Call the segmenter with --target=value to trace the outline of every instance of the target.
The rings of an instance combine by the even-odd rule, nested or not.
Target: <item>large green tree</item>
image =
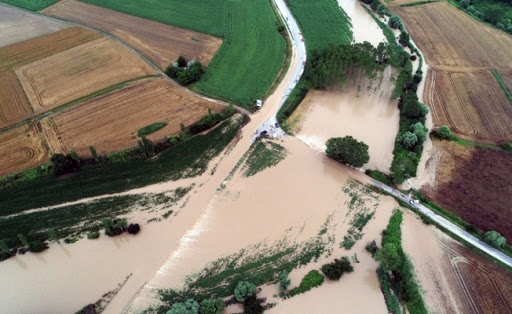
[[[174,303],[171,308],[172,309],[168,310],[166,314],[198,314],[199,310],[199,306],[198,302],[193,299],[189,299],[182,303]]]
[[[225,304],[223,300],[219,297],[218,298],[206,299],[201,302],[201,306],[199,310],[199,314],[221,314],[224,308],[225,308]]]
[[[387,243],[376,253],[375,258],[376,260],[381,262],[381,266],[386,270],[392,270],[396,271],[402,266],[403,260],[397,247],[394,243]]]
[[[253,284],[247,281],[240,281],[235,288],[234,293],[235,297],[238,302],[244,302],[246,298],[255,294],[256,292],[256,286]]]
[[[327,156],[338,161],[358,168],[362,166],[369,161],[368,145],[362,142],[358,141],[351,136],[346,136],[342,138],[330,138],[326,143],[326,152]]]
[[[499,233],[495,231],[489,231],[484,234],[484,241],[490,245],[496,248],[500,248],[504,247],[506,243],[506,239]]]

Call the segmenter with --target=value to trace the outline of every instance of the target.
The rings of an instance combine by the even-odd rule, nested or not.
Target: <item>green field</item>
[[[15,6],[29,10],[34,11],[38,11],[43,9],[59,1],[60,0],[0,0],[0,2],[6,3]]]
[[[195,90],[211,96],[231,101],[246,106],[254,104],[256,99],[260,99],[271,86],[283,63],[286,46],[284,39],[277,30],[277,20],[268,0],[218,0],[214,1],[202,0],[151,0],[149,5],[147,1],[129,0],[82,0],[82,1],[168,24],[197,31],[215,36],[222,37],[224,41],[201,80],[191,87]]]
[[[312,51],[322,49],[331,44],[350,44],[353,38],[351,29],[352,25],[349,18],[346,14],[339,6],[336,1],[330,0],[288,0],[289,7],[292,13],[297,20],[303,34],[306,44],[307,50]]]

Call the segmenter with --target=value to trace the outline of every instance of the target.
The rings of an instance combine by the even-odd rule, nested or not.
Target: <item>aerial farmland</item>
[[[512,236],[510,225],[512,187],[512,4],[498,0],[415,1],[411,0],[150,0],[0,0],[0,268],[2,313],[225,313],[507,313],[512,311]]]

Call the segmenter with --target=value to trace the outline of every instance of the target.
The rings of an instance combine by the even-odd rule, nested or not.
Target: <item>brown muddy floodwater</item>
[[[284,302],[273,310],[274,313],[298,313],[295,308],[302,308],[304,313],[317,312],[319,307],[324,307],[325,312],[332,312],[343,303],[349,303],[353,300],[361,300],[351,308],[352,312],[367,313],[371,310],[375,312],[385,312],[385,303],[379,288],[375,273],[376,265],[363,248],[368,241],[378,238],[381,231],[386,225],[392,210],[397,205],[392,198],[378,197],[375,215],[365,228],[363,237],[349,252],[338,247],[348,228],[347,216],[349,196],[343,192],[342,188],[350,177],[366,182],[367,178],[358,171],[351,169],[329,159],[322,153],[313,150],[296,138],[290,137],[278,142],[288,150],[288,156],[276,166],[269,168],[251,177],[243,177],[238,170],[232,179],[225,181],[225,188],[218,191],[194,226],[182,238],[177,249],[173,251],[152,280],[146,284],[130,307],[130,312],[136,312],[156,303],[154,291],[161,288],[182,288],[185,277],[201,271],[207,264],[224,256],[235,253],[251,245],[262,243],[270,245],[285,237],[295,243],[306,241],[317,234],[331,215],[332,223],[328,230],[336,236],[333,254],[328,261],[336,257],[358,255],[360,263],[355,265],[356,272],[346,276],[346,280],[334,283],[329,282],[317,292],[324,295],[321,299],[326,301],[307,304],[309,299],[308,293],[304,294],[305,302],[300,295]],[[294,271],[290,276],[293,285],[298,285],[305,273],[313,268],[317,268],[327,260],[324,259]],[[275,293],[275,287],[265,285],[261,294],[270,297]]]
[[[366,41],[370,42],[373,46],[377,47],[380,42],[386,42],[386,40],[381,29],[373,19],[363,8],[359,0],[338,0],[338,3],[351,19],[352,27],[353,34],[355,42],[360,43]]]
[[[345,87],[342,92],[322,91],[310,91],[299,107],[290,118],[291,123],[297,137],[315,149],[325,151],[325,142],[332,137],[343,137],[349,135],[369,146],[370,161],[363,168],[377,169],[387,174],[393,158],[394,141],[399,127],[399,111],[397,107],[397,100],[390,100],[390,94],[393,88],[388,81],[392,71],[389,67],[385,72],[382,81],[378,78],[371,85],[368,82]]]

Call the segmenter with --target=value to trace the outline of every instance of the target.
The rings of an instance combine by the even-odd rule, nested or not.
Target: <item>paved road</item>
[[[496,249],[483,242],[441,216],[419,203],[415,204],[411,204],[412,198],[376,180],[371,179],[371,184],[386,191],[406,202],[410,204],[409,205],[414,207],[423,214],[427,216],[440,225],[476,247],[482,251],[499,260],[505,264],[512,267],[512,258]]]
[[[286,134],[280,127],[276,127],[277,121],[276,117],[277,113],[284,103],[304,72],[304,67],[306,60],[306,52],[304,39],[296,21],[284,1],[285,0],[274,0],[277,7],[287,26],[289,33],[291,36],[292,43],[295,47],[299,58],[299,62],[294,72],[294,74],[281,98],[279,105],[274,114],[257,128],[253,137],[252,138],[252,142],[260,135],[262,131],[266,131],[269,136],[276,138],[286,136]]]

